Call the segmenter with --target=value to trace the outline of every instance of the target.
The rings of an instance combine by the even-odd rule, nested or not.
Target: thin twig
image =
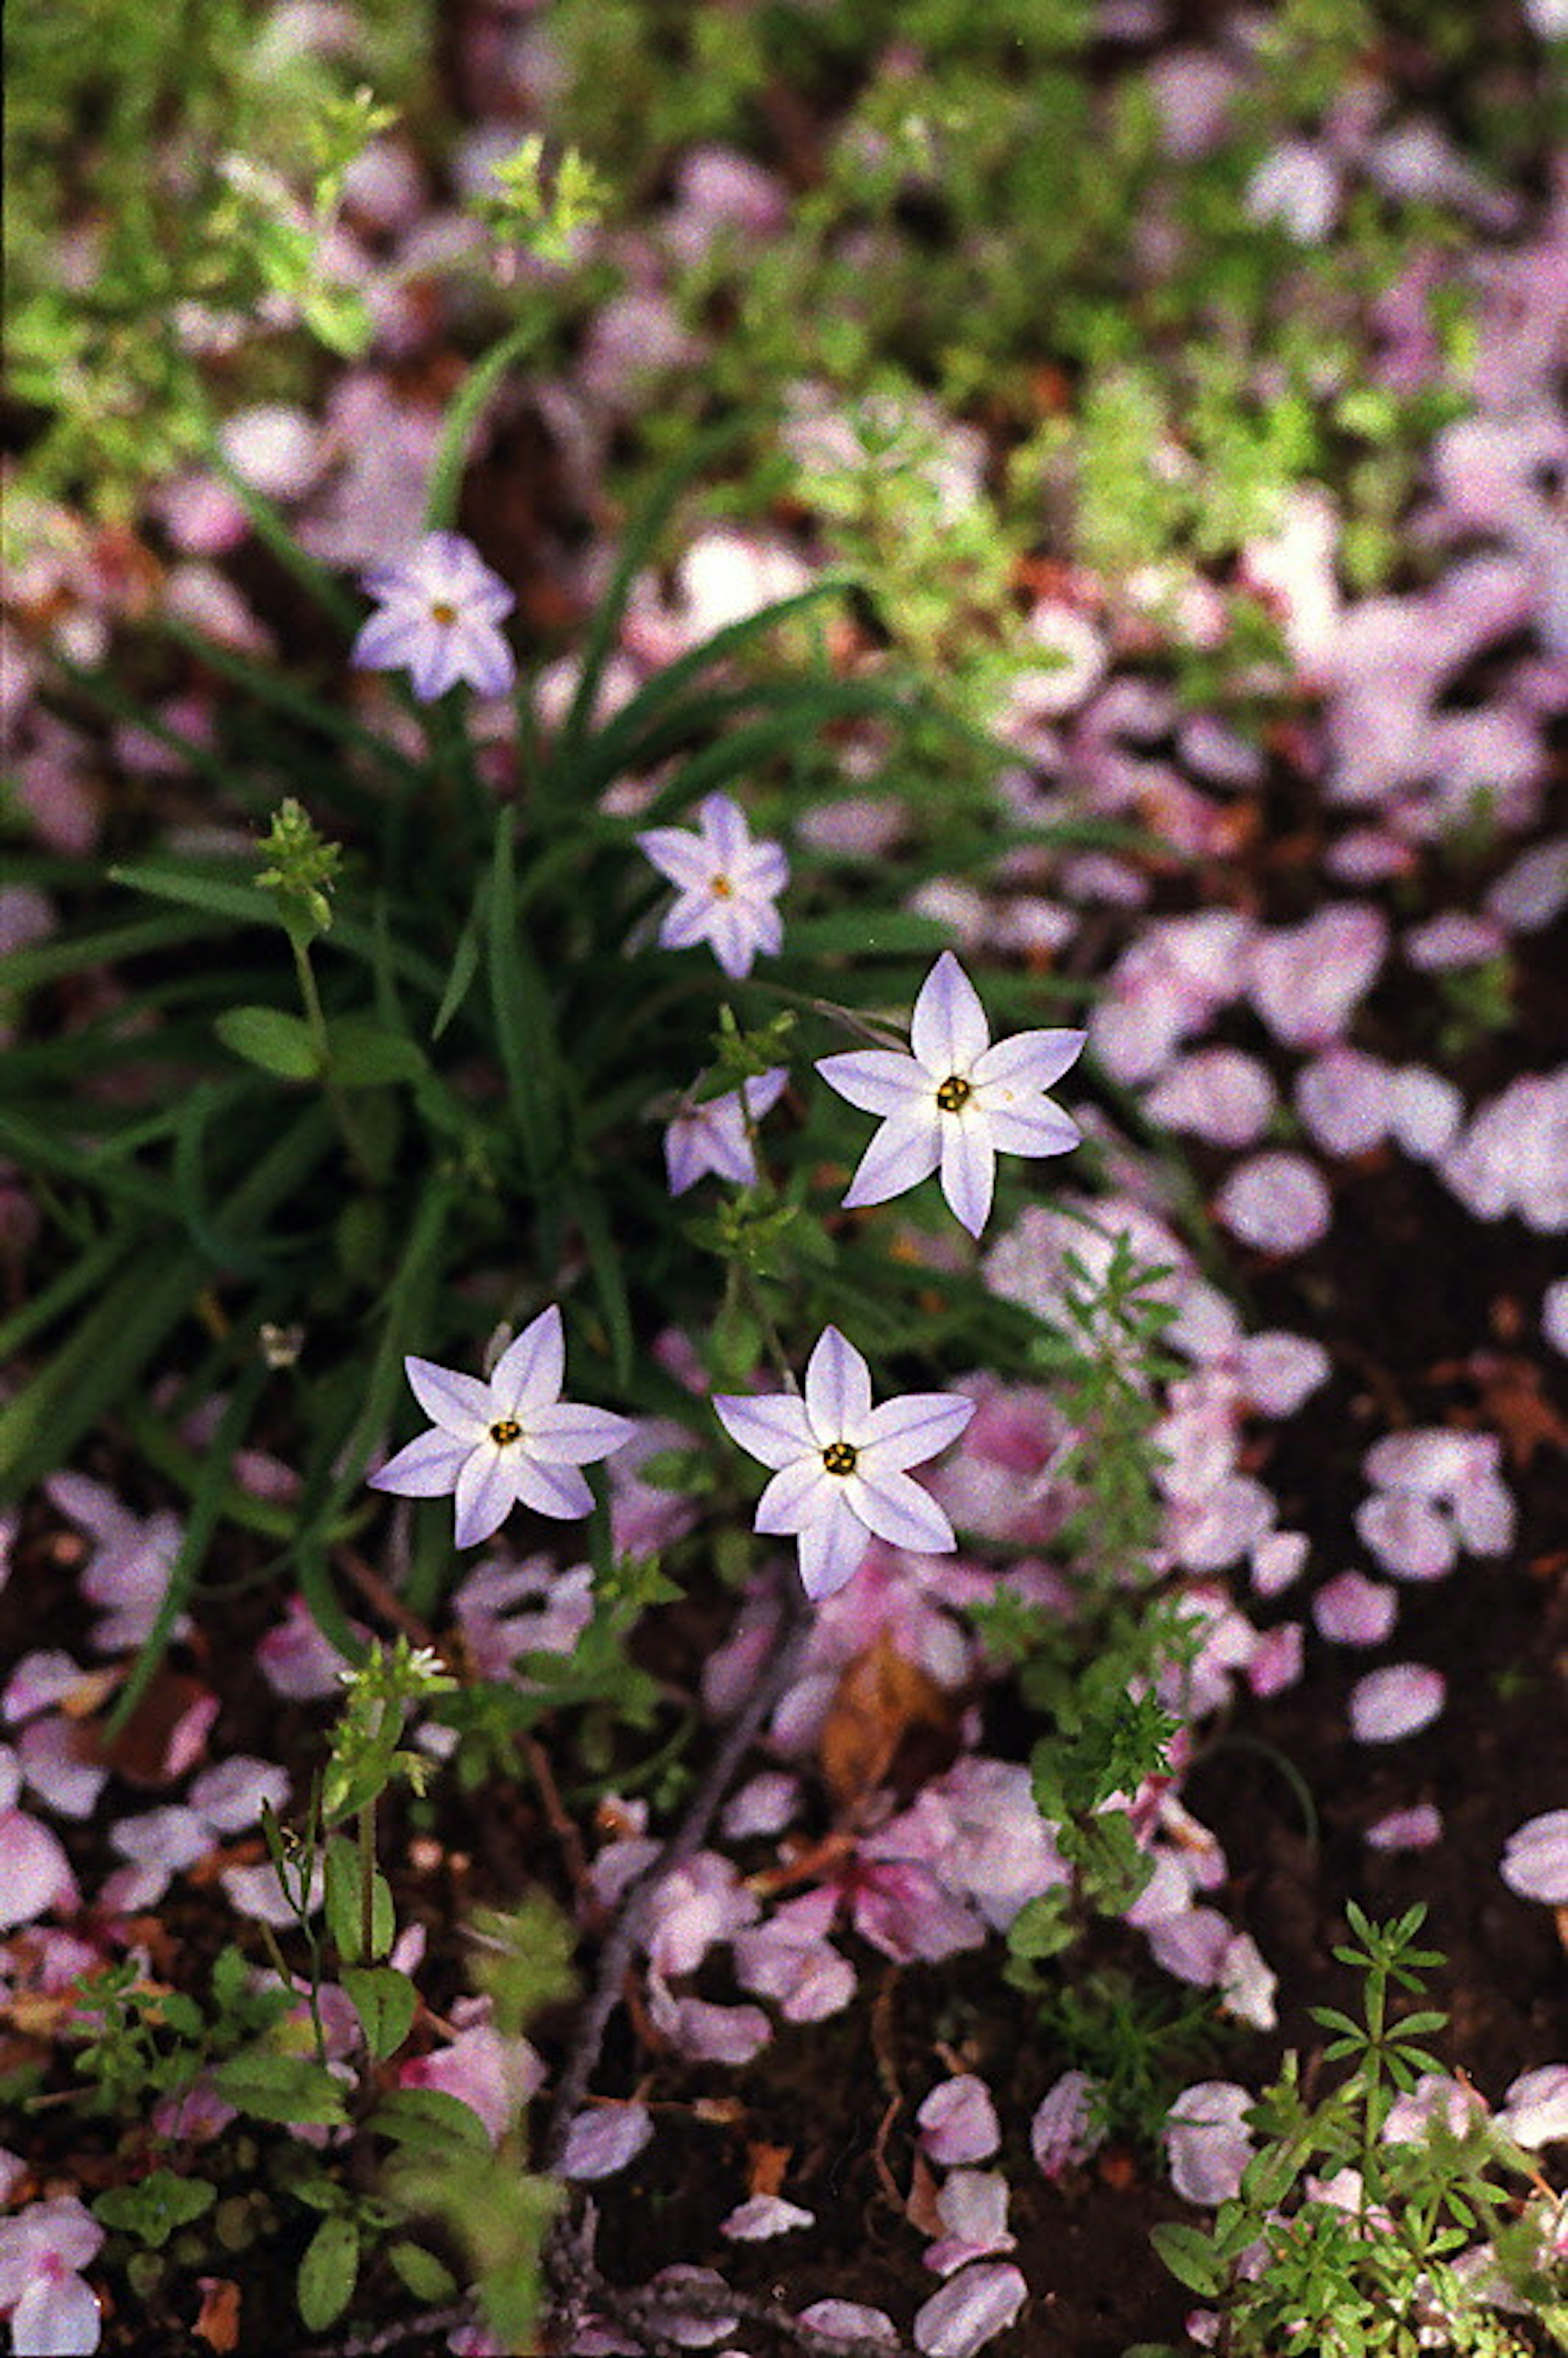
[[[786,1590],[784,1620],[773,1658],[726,1731],[715,1757],[672,1836],[630,1889],[601,1952],[593,1991],[585,2007],[554,2101],[545,2150],[546,2170],[557,2171],[571,2124],[581,2104],[602,2049],[605,2034],[654,1895],[661,1882],[698,1851],[748,1750],[795,1671],[808,1625],[808,1606],[796,1573],[791,1571]]]

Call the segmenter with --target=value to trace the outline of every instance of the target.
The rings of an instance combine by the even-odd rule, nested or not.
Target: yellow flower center
[[[968,1080],[957,1074],[948,1076],[939,1086],[936,1091],[936,1105],[943,1113],[955,1114],[960,1111],[972,1095],[972,1087]]]
[[[857,1464],[858,1453],[854,1446],[840,1440],[827,1445],[822,1452],[822,1462],[826,1470],[832,1475],[842,1477],[853,1473]]]
[[[734,890],[732,883],[726,874],[719,871],[710,880],[709,892],[715,897],[723,900],[733,897]]]
[[[498,1446],[503,1447],[521,1440],[523,1429],[519,1423],[511,1418],[501,1418],[492,1422],[488,1430],[488,1437]]]
[[[431,619],[439,625],[450,625],[458,620],[458,609],[448,600],[434,600],[429,608]]]

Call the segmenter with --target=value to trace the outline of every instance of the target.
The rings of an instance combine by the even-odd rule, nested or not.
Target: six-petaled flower
[[[498,625],[514,604],[514,597],[466,538],[451,532],[429,532],[406,560],[372,568],[364,577],[364,589],[382,609],[363,624],[351,649],[352,664],[378,669],[407,667],[415,695],[425,702],[440,697],[460,679],[467,679],[481,696],[505,694],[515,678],[515,660]]]
[[[724,972],[737,980],[749,973],[756,953],[775,954],[782,946],[782,925],[773,901],[788,881],[788,864],[780,845],[771,840],[752,840],[743,812],[729,796],[714,793],[699,805],[697,833],[666,827],[639,833],[636,842],[654,865],[677,888],[677,896],[661,922],[658,939],[665,948],[686,948],[706,939]]]
[[[991,1206],[996,1152],[1039,1157],[1067,1152],[1080,1141],[1078,1127],[1044,1092],[1074,1064],[1086,1041],[1082,1030],[1054,1029],[1027,1031],[991,1045],[988,1022],[979,997],[952,952],[944,952],[923,985],[912,1012],[911,1054],[877,1049],[833,1055],[817,1062],[816,1069],[836,1091],[860,1109],[881,1116],[881,1123],[862,1157],[843,1203],[850,1209],[886,1201],[940,1170],[943,1191],[954,1214],[973,1236],[979,1236]]]
[[[753,1185],[760,1177],[751,1132],[781,1097],[788,1080],[787,1068],[775,1067],[760,1076],[745,1079],[738,1089],[682,1109],[669,1124],[664,1139],[669,1193],[679,1195],[708,1172],[739,1185]]]
[[[369,1478],[372,1487],[409,1498],[455,1494],[455,1543],[465,1547],[491,1537],[518,1501],[545,1515],[568,1520],[589,1513],[594,1501],[579,1466],[606,1457],[631,1437],[633,1425],[617,1414],[562,1400],[564,1346],[560,1312],[553,1304],[535,1318],[503,1354],[487,1383],[413,1356],[404,1361],[411,1388],[434,1423]]]
[[[937,1455],[964,1430],[975,1410],[969,1400],[946,1393],[903,1395],[873,1407],[868,1364],[836,1327],[827,1325],[809,1357],[803,1397],[788,1394],[714,1397],[714,1408],[730,1438],[773,1471],[757,1506],[753,1527],[761,1533],[797,1538],[802,1585],[814,1600],[834,1594],[854,1575],[871,1535],[911,1552],[951,1552],[957,1542],[946,1514],[906,1470]]]

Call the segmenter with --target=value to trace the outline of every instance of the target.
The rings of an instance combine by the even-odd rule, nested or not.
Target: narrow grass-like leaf
[[[731,421],[689,444],[656,485],[646,506],[627,533],[617,569],[594,615],[583,652],[577,689],[558,739],[551,771],[557,778],[569,777],[576,769],[576,754],[587,738],[609,654],[619,633],[633,580],[649,560],[684,487],[697,477],[712,457],[737,440],[747,421]]]
[[[168,915],[146,915],[83,935],[57,936],[11,953],[0,961],[0,993],[24,993],[70,975],[184,945],[221,929],[211,918]]]
[[[558,1055],[551,1003],[519,921],[511,814],[498,814],[486,911],[487,962],[491,1010],[498,1049],[511,1094],[514,1124],[522,1141],[525,1159],[537,1184],[553,1167],[558,1153],[559,1122],[556,1087]]]
[[[595,736],[595,755],[618,766],[630,759],[631,751],[654,722],[683,694],[688,685],[762,636],[806,612],[828,597],[841,595],[850,584],[843,577],[825,576],[799,593],[770,604],[721,629],[698,646],[688,650],[656,672]]]
[[[568,1210],[581,1229],[588,1247],[593,1279],[611,1342],[613,1367],[618,1380],[623,1382],[630,1377],[634,1351],[633,1327],[622,1255],[615,1244],[603,1202],[595,1186],[583,1178],[569,1185],[567,1195]]]
[[[450,530],[455,527],[463,471],[469,456],[469,447],[484,405],[499,386],[505,373],[540,341],[550,321],[550,312],[542,304],[475,362],[448,407],[440,443],[430,478],[425,517],[426,530]]]
[[[786,953],[810,962],[835,956],[895,957],[928,952],[934,956],[950,944],[952,929],[940,921],[904,910],[871,908],[792,921],[785,932]]]
[[[271,1370],[258,1357],[243,1368],[225,1405],[205,1456],[200,1481],[192,1497],[183,1540],[171,1567],[154,1622],[137,1654],[132,1672],[115,1700],[105,1725],[111,1738],[124,1726],[146,1691],[165,1650],[175,1622],[184,1611],[211,1541],[221,1521],[233,1455],[241,1444]]]
[[[423,770],[398,749],[341,708],[291,684],[285,673],[217,644],[197,630],[172,617],[160,617],[160,627],[205,665],[248,692],[265,709],[284,715],[330,740],[359,750],[394,777],[406,783],[423,777]]]
[[[302,547],[281,512],[234,469],[215,432],[210,445],[210,463],[244,510],[256,536],[310,599],[345,634],[353,634],[362,617],[355,600],[330,571]]]
[[[464,1002],[478,971],[485,933],[489,880],[488,874],[480,881],[469,915],[460,936],[430,1034],[432,1041],[438,1040]]]

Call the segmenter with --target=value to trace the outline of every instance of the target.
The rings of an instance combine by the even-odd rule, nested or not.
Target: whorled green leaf
[[[252,2050],[229,2059],[216,2068],[213,2080],[219,2094],[237,2110],[254,2118],[295,2125],[341,2125],[347,2118],[343,2087],[328,2069],[308,2058]]]
[[[219,1038],[233,1054],[277,1077],[292,1081],[308,1081],[317,1076],[320,1069],[319,1056],[308,1026],[302,1018],[281,1011],[253,1005],[230,1009],[218,1017],[213,1027]]]
[[[382,2062],[397,2051],[408,2035],[417,2006],[417,1991],[409,1977],[389,1966],[345,1966],[340,1976],[361,2024],[371,2057]]]
[[[323,2218],[301,2258],[297,2279],[297,2299],[301,2321],[310,2332],[321,2332],[343,2312],[351,2298],[358,2274],[360,2251],[358,2231],[353,2222],[341,2213]]]
[[[178,2229],[204,2215],[216,2200],[216,2187],[202,2178],[183,2178],[160,2167],[134,2183],[111,2188],[94,2198],[91,2209],[103,2225],[135,2235],[144,2245],[159,2250]]]

